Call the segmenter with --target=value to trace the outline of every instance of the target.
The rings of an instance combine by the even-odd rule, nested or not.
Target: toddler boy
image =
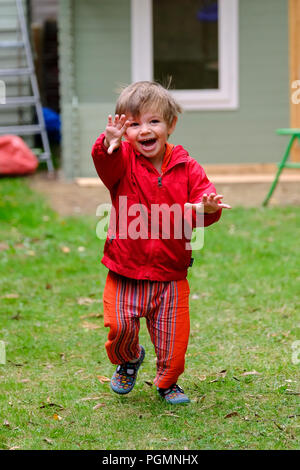
[[[147,326],[157,357],[157,369],[154,381],[160,396],[170,404],[186,403],[190,400],[176,382],[184,370],[185,357],[189,336],[189,285],[186,277],[191,261],[191,249],[187,249],[188,238],[181,229],[184,224],[184,209],[189,206],[193,212],[192,225],[196,224],[196,211],[202,211],[204,226],[212,224],[220,218],[222,208],[231,208],[221,202],[222,196],[217,194],[199,163],[188,155],[187,151],[180,145],[175,146],[168,143],[168,138],[174,131],[181,108],[170,93],[158,83],[145,81],[135,83],[125,88],[120,95],[116,105],[116,115],[108,117],[107,127],[94,144],[92,154],[97,173],[110,192],[115,216],[109,228],[102,261],[109,270],[103,296],[105,326],[110,328],[106,348],[110,361],[118,366],[111,380],[111,389],[118,394],[127,394],[134,388],[139,368],[145,358],[145,350],[139,343],[140,318],[145,317]]]

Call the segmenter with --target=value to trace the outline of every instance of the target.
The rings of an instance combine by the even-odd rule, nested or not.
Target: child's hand
[[[116,149],[118,149],[121,143],[121,140],[123,135],[130,124],[130,121],[126,120],[126,117],[123,113],[121,116],[115,115],[114,121],[110,114],[108,118],[108,123],[105,130],[105,136],[104,145],[108,148],[107,153],[110,154]]]
[[[209,194],[211,195],[204,194],[200,203],[190,204],[192,203],[186,203],[185,206],[187,207],[191,207],[195,210],[197,210],[206,213],[212,213],[216,212],[221,208],[227,209],[231,209],[231,206],[227,204],[221,203],[220,204],[220,200],[224,197],[221,195],[217,195],[214,193]]]

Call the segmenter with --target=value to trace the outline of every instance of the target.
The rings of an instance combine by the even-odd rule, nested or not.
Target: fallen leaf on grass
[[[14,248],[21,248],[19,249],[25,248],[25,245],[22,243],[16,243],[15,245],[14,243]]]
[[[284,431],[285,431],[285,427],[280,426],[279,424],[274,421],[273,421],[275,425],[279,430]]]
[[[84,328],[89,330],[93,330],[101,328],[101,325],[96,324],[88,322],[84,322],[81,324],[82,328]]]
[[[239,416],[239,413],[235,411],[236,412],[232,412],[228,414],[224,417],[225,419],[233,417]]]
[[[47,290],[52,289],[52,285],[49,283],[47,283],[45,287]]]
[[[255,370],[252,371],[244,372],[245,373],[241,374],[242,376],[257,375],[263,375]]]
[[[65,353],[61,353],[59,354],[62,361],[66,361]]]
[[[181,416],[174,414],[176,413],[170,412],[166,412],[165,415],[172,417],[178,418]]]
[[[144,381],[146,382],[144,383],[150,387],[154,386],[153,385],[153,383],[148,381]]]
[[[93,408],[93,410],[97,410],[98,409],[106,406],[106,404],[104,403],[100,403],[96,404]]]
[[[56,413],[54,413],[53,418],[55,420],[61,421],[63,418]]]
[[[196,400],[199,402],[203,402],[205,400],[206,396],[207,395],[203,395]]]
[[[201,297],[197,294],[193,294],[191,297],[192,300],[197,300]]]
[[[18,446],[14,446],[10,448],[8,449],[10,450],[15,450],[22,449]]]
[[[21,383],[26,383],[30,382],[30,379],[29,379],[23,378],[25,379],[21,379],[20,382]]]
[[[256,294],[256,292],[253,288],[249,288],[247,289],[248,295],[253,296],[257,295]]]
[[[300,391],[290,390],[292,389],[286,389],[285,392],[290,395],[300,395]]]
[[[19,298],[19,294],[12,293],[10,294],[6,294],[0,297],[0,299],[10,299]]]
[[[210,297],[212,294],[208,292],[202,292],[201,294],[201,298]]]
[[[21,367],[25,364],[21,363],[14,363],[14,362],[10,360],[6,361],[17,367]]]
[[[52,440],[48,438],[44,438],[43,441],[44,441],[50,445],[53,445],[53,441]]]
[[[35,237],[28,240],[32,243],[36,243],[41,241],[41,238]]]
[[[70,253],[70,251],[71,251],[69,247],[65,246],[61,246],[60,248],[63,253]]]
[[[0,243],[0,251],[8,250],[9,249],[9,245],[5,243]]]
[[[13,320],[20,320],[21,316],[19,312],[17,313],[10,318]]]
[[[198,376],[198,379],[201,381],[205,381],[207,377],[205,376],[207,375],[202,375]]]
[[[101,384],[102,382],[102,384],[106,382],[110,382],[110,378],[103,376],[97,376],[97,380],[98,379]]]
[[[85,398],[81,398],[80,401],[84,401],[97,400],[101,399],[103,397],[83,397]]]
[[[225,377],[227,374],[227,370],[221,370],[218,374],[220,377],[225,378]]]
[[[40,406],[41,409],[50,407],[54,407],[60,410],[63,410],[64,408],[63,406],[55,403],[47,403]]]
[[[171,411],[167,411],[163,414],[159,415],[160,416],[165,416],[170,417],[168,416],[178,418],[181,416],[175,414]]]
[[[27,250],[25,254],[29,256],[35,256],[36,255],[35,251],[31,250]]]
[[[77,303],[80,305],[88,305],[94,303],[99,301],[97,299],[93,299],[88,297],[80,297],[77,299]]]
[[[93,318],[101,318],[103,317],[103,313],[92,313],[88,314],[80,316],[80,319]]]

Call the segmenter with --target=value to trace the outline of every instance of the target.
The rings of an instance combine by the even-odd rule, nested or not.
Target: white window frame
[[[239,106],[238,47],[239,39],[239,15],[238,10],[239,4],[239,0],[219,0],[219,88],[215,90],[175,90],[171,92],[185,110],[224,110],[237,109]],[[132,81],[153,80],[153,42],[152,19],[152,0],[131,0],[131,50],[132,56],[131,65]]]

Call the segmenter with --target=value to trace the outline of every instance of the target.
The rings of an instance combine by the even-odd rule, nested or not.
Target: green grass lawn
[[[141,331],[141,343],[146,347],[146,357],[133,392],[123,398],[110,391],[109,383],[102,378],[110,377],[114,369],[107,359],[104,345],[108,331],[103,327],[102,295],[107,270],[100,262],[103,244],[95,235],[97,219],[84,217],[61,218],[50,209],[41,197],[29,190],[24,179],[0,179],[0,310],[1,318],[0,339],[6,345],[6,364],[0,365],[0,449],[7,449],[195,449],[299,449],[300,408],[299,403],[299,379],[300,367],[292,344],[300,339],[299,250],[300,207],[253,209],[235,208],[224,213],[220,222],[206,230],[204,249],[195,253],[195,263],[189,274],[191,290],[191,332],[185,371],[179,382],[192,401],[190,405],[173,407],[161,402],[152,383],[155,372],[155,354],[143,321]]]

